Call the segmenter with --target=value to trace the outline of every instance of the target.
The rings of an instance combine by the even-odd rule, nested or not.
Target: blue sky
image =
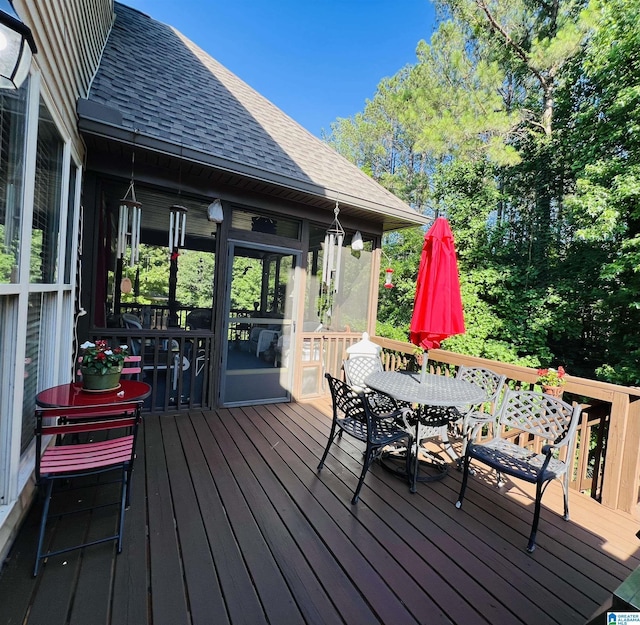
[[[316,136],[339,117],[349,117],[363,110],[366,99],[372,97],[381,79],[394,74],[405,65],[414,62],[416,45],[420,39],[430,40],[435,19],[431,0],[124,0],[124,4],[134,7],[162,22],[172,25]]]

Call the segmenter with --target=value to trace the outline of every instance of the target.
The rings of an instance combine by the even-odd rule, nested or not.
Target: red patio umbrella
[[[464,333],[465,329],[454,240],[448,221],[443,217],[438,217],[425,235],[423,248],[418,273],[414,306],[410,327],[410,342],[426,350],[438,348],[441,341],[453,335]],[[422,372],[425,373],[427,358],[424,356]]]

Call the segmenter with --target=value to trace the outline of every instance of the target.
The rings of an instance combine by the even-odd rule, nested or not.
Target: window
[[[17,283],[19,278],[21,217],[22,213],[26,126],[26,104],[28,92],[28,81],[17,91],[0,90],[0,283]]]
[[[15,386],[13,382],[16,365],[15,357],[17,345],[17,338],[16,331],[18,315],[18,296],[0,296],[0,377],[3,381],[3,390],[0,394],[0,446],[0,452],[6,451],[6,443],[9,439],[9,433],[11,428],[12,402],[13,398],[11,392]],[[10,453],[0,453],[0,504],[7,503],[6,492],[6,477],[9,472],[9,463]],[[27,366],[26,371],[30,370]]]
[[[75,215],[75,204],[78,173],[78,168],[72,166],[69,175],[69,182],[67,206],[67,220],[66,235],[65,239],[66,243],[65,265],[64,274],[64,284],[70,284],[72,275],[72,264],[74,257],[74,252],[75,248],[72,244],[74,230],[74,226],[76,222]]]
[[[42,330],[41,322],[42,314],[42,294],[30,294],[27,317],[27,327],[25,361],[25,372],[24,385],[22,431],[20,451],[24,452],[33,438],[35,402],[35,397],[38,390],[38,377],[41,366],[40,357],[40,338]]]
[[[138,262],[131,264],[128,247],[123,259],[117,259],[115,253],[120,201],[127,188],[126,181],[106,181],[102,182],[105,209],[103,230],[108,234],[104,238],[104,246],[98,250],[98,266],[105,268],[106,285],[103,292],[96,291],[96,307],[105,309],[107,316],[104,322],[96,316],[96,326],[126,327],[128,323],[146,329],[165,329],[171,326],[186,329],[210,329],[212,324],[215,262],[216,225],[207,220],[206,211],[209,201],[190,196],[173,194],[136,185],[136,199],[141,205],[141,226]],[[175,203],[187,208],[185,243],[180,247],[178,257],[172,258],[168,248],[169,222],[169,209]],[[170,283],[175,281],[175,301],[170,301]]]
[[[58,281],[58,264],[62,179],[63,155],[64,144],[52,118],[44,103],[41,100],[38,130],[38,138],[36,158],[36,169],[31,246],[30,282],[52,284]]]
[[[246,210],[234,209],[232,217],[232,228],[264,234],[270,234],[298,240],[300,239],[301,223],[299,220],[290,219],[285,217],[270,215],[266,216],[259,213]]]
[[[0,396],[0,503],[9,503],[21,490],[33,469],[33,420],[36,393],[43,388],[68,381],[71,371],[71,349],[73,330],[73,285],[76,259],[77,203],[80,170],[71,163],[71,146],[58,129],[62,127],[46,105],[39,88],[40,81],[38,75],[26,81],[18,91],[0,91],[0,373],[4,389]],[[25,181],[32,179],[33,188],[25,189]]]

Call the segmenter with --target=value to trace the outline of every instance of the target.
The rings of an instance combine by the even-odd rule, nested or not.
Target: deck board
[[[163,440],[158,417],[149,417],[145,423],[145,450],[146,458],[148,519],[151,598],[154,625],[171,625],[188,622],[189,618],[184,586],[180,547],[178,539],[175,517],[175,510],[166,462],[166,447],[171,444],[170,440]]]
[[[345,436],[332,449],[321,472],[316,471],[331,426],[326,402],[269,405],[146,417],[139,440],[132,486],[132,504],[126,515],[124,552],[116,556],[113,542],[49,558],[37,579],[31,578],[40,501],[34,504],[0,574],[0,624],[51,625],[96,623],[108,625],[291,624],[437,623],[459,625],[582,625],[640,563],[640,540],[635,536],[639,523],[630,516],[609,510],[582,494],[570,493],[571,521],[563,521],[561,485],[553,483],[545,493],[536,552],[525,553],[533,502],[531,486],[514,481],[498,491],[491,476],[481,469],[470,480],[462,510],[455,509],[462,474],[454,469],[440,482],[420,484],[416,494],[409,493],[407,485],[375,464],[367,476],[358,506],[350,503],[362,464],[362,445]],[[73,516],[74,521],[52,523],[46,537],[53,546],[110,533],[115,525],[113,513],[103,510]],[[58,504],[71,507],[79,499],[107,496],[109,488],[58,492]]]
[[[508,570],[503,566],[486,567],[475,551],[480,546],[474,540],[468,549],[459,543],[455,532],[460,527],[456,520],[440,513],[437,503],[430,499],[421,501],[420,510],[408,504],[414,504],[416,496],[408,493],[402,482],[388,483],[388,476],[379,470],[381,483],[376,490],[380,500],[366,503],[383,520],[389,524],[383,528],[379,522],[372,522],[373,535],[386,536],[391,531],[398,532],[402,541],[412,546],[428,565],[433,567],[433,573],[443,577],[448,587],[454,592],[458,588],[464,588],[469,607],[483,605],[483,616],[490,622],[513,622],[513,611],[522,611],[527,623],[548,623],[548,618],[532,598],[528,576],[522,575],[520,579],[513,579],[514,571],[509,571],[509,582],[500,576],[499,572]],[[445,590],[438,592],[440,603],[451,612],[453,604],[460,611],[459,599],[452,597],[447,599]],[[498,593],[503,599],[503,603],[493,606],[490,593]],[[405,523],[399,523],[397,511],[400,507],[405,509]],[[457,614],[455,618],[460,623],[465,617],[478,619],[478,615]],[[474,573],[481,565],[485,569],[481,580]],[[389,554],[395,556],[398,548],[390,547]],[[425,584],[425,592],[433,587],[433,582]],[[358,463],[359,449],[352,462]],[[435,517],[440,519],[440,525],[435,521]],[[452,507],[448,500],[444,505]],[[513,591],[514,586],[518,587],[518,592]],[[358,509],[358,518],[363,517]]]
[[[123,550],[117,557],[117,564],[114,568],[111,612],[106,615],[104,623],[136,623],[146,625],[149,621],[149,593],[150,583],[147,562],[147,543],[148,539],[147,524],[147,507],[139,503],[147,500],[146,471],[140,469],[146,466],[145,428],[140,428],[136,449],[136,459],[131,484],[131,505],[125,515]]]

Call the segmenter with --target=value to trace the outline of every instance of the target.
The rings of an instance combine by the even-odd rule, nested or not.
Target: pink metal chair
[[[129,503],[131,474],[133,469],[135,446],[142,402],[131,402],[79,407],[44,408],[36,410],[36,481],[39,488],[45,489],[45,498],[42,514],[33,576],[37,576],[41,561],[50,556],[116,539],[118,554],[122,549],[123,527],[125,509]],[[81,544],[43,553],[44,538],[54,483],[73,478],[109,472],[118,472],[116,481],[120,483],[120,501],[105,505],[119,505],[119,516],[116,534]],[[66,435],[73,435],[88,434],[87,442],[72,444],[48,445],[43,453],[44,437],[49,436],[58,437],[64,444]],[[83,512],[89,509],[85,508],[74,512]]]
[[[141,359],[141,355],[130,355],[125,357],[124,361],[124,365],[122,370],[121,375],[138,375],[142,372]],[[82,375],[80,367],[76,373],[76,379],[81,382],[82,379]],[[78,357],[78,365],[80,365],[82,361],[82,357]]]

